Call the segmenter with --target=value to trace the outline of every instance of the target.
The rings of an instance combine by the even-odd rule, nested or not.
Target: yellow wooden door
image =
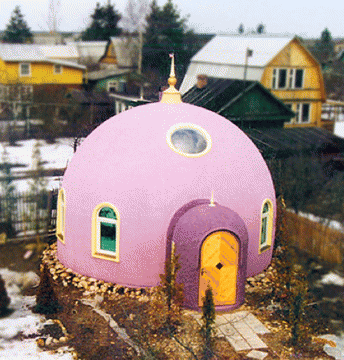
[[[216,305],[231,305],[236,303],[236,296],[237,274],[239,248],[237,239],[231,233],[224,231],[218,231],[209,235],[204,241],[201,248],[201,263],[200,270],[199,293],[199,306],[202,306],[202,300],[205,295],[205,291],[209,283],[213,292],[215,306]]]

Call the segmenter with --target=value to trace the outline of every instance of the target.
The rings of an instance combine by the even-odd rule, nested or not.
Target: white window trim
[[[54,74],[57,75],[62,75],[63,71],[63,66],[59,64],[54,64]],[[55,70],[58,68],[61,70],[59,71]]]
[[[118,220],[116,219],[106,218],[98,216],[101,209],[99,209],[97,217],[97,253],[106,255],[113,256],[118,253],[117,248],[118,226]],[[116,226],[116,251],[113,251],[101,249],[101,223],[115,224]]]
[[[273,90],[284,90],[288,89],[295,90],[300,90],[304,88],[305,70],[306,69],[298,68],[286,68],[280,67],[282,68],[274,68],[272,72],[272,81],[271,86]],[[286,82],[284,87],[279,87],[279,83],[280,73],[281,70],[286,70]],[[301,87],[297,87],[295,86],[296,82],[296,76],[297,70],[301,70],[303,71],[302,82]]]
[[[19,74],[21,77],[30,76],[31,76],[31,63],[20,63],[19,66]],[[22,66],[24,65],[28,65],[29,71],[29,73],[27,74],[23,74],[22,71]]]
[[[110,88],[115,88],[115,93],[119,92],[118,91],[118,87],[119,85],[118,81],[114,80],[110,80],[112,81],[108,81],[107,84],[107,89],[109,93],[111,93],[113,92],[110,92]]]
[[[296,103],[289,103],[287,104],[291,104],[291,110],[295,112],[296,116],[290,119],[290,122],[287,122],[287,124],[307,124],[311,123],[311,118],[312,118],[311,114],[312,110],[312,104],[309,102],[298,102]],[[309,105],[309,109],[308,120],[306,121],[302,121],[302,116],[303,106],[304,104],[308,104]],[[301,107],[302,105],[302,111],[298,110],[298,107]]]

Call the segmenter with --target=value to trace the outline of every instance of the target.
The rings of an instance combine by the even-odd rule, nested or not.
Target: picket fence
[[[329,263],[334,264],[343,265],[344,257],[344,232],[332,228],[325,223],[317,222],[313,221],[306,217],[300,216],[286,210],[284,213],[287,234],[286,235],[290,242],[297,248],[306,252],[310,255],[321,259]]]
[[[57,190],[50,191],[43,191],[39,193],[25,192],[17,192],[8,196],[0,195],[0,234],[5,232],[8,238],[17,237],[24,237],[38,231],[41,233],[46,232],[56,227]]]

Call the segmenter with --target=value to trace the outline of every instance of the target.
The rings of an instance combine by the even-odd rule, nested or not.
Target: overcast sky
[[[328,27],[333,37],[344,37],[344,0],[290,0],[286,1],[274,0],[172,0],[177,6],[182,16],[190,15],[188,25],[199,33],[225,33],[236,32],[241,22],[246,29],[255,29],[259,23],[264,23],[267,32],[278,34],[284,33],[295,34],[305,37],[319,37],[324,28]],[[32,30],[48,30],[49,14],[49,0],[0,0],[0,29],[4,30],[9,21],[12,11],[18,4],[28,24]],[[82,31],[90,21],[90,15],[96,6],[97,0],[53,0],[60,3],[56,12],[59,23],[58,29],[62,31]],[[110,0],[117,11],[124,15],[127,0]],[[157,0],[160,7],[168,0]],[[106,4],[108,0],[98,0],[102,4]]]

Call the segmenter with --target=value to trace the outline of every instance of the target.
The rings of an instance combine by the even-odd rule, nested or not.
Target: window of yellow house
[[[29,63],[20,63],[19,66],[19,72],[20,76],[31,76],[31,64]]]
[[[271,200],[268,199],[263,202],[262,208],[261,219],[261,227],[259,243],[259,253],[269,249],[271,246],[272,241],[273,219],[273,206]]]
[[[59,240],[64,243],[65,241],[65,221],[66,205],[66,201],[65,192],[63,188],[62,187],[59,191],[58,195],[57,216],[56,231],[56,235]]]
[[[55,64],[54,67],[54,74],[58,74],[56,75],[62,74],[62,65],[58,64]]]
[[[304,75],[304,69],[296,69],[292,68],[288,69],[275,69],[277,68],[273,69],[272,78],[272,89],[302,89],[303,87]]]
[[[291,110],[295,112],[296,116],[295,117],[291,119],[290,123],[299,124],[303,124],[310,123],[311,119],[311,104],[309,103],[287,103],[286,106],[288,106]]]
[[[120,222],[118,210],[111,204],[107,203],[102,203],[97,206],[93,211],[92,228],[92,255],[95,257],[102,258],[108,260],[119,261],[119,222]]]

